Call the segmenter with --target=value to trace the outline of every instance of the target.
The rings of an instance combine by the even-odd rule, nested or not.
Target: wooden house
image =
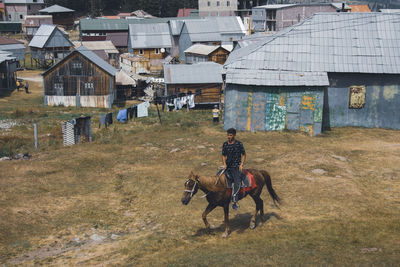
[[[195,94],[195,105],[202,104],[202,105],[211,104],[219,104],[221,99],[222,83],[223,85],[222,76],[222,65],[212,62],[204,62],[190,65],[184,64],[164,64],[164,81],[166,85],[167,93],[168,96],[174,95],[178,96],[181,94]]]
[[[231,51],[233,46],[208,45],[200,44],[194,44],[194,45],[185,50],[186,63],[190,64],[194,64],[194,63],[211,61],[220,64],[224,64],[229,55]]]
[[[32,59],[36,65],[43,68],[47,68],[62,59],[69,53],[73,46],[72,42],[69,39],[65,32],[62,31],[54,25],[41,25],[29,44]]]
[[[44,0],[3,0],[5,8],[6,16],[7,21],[22,22],[24,22],[25,18],[25,16],[30,15],[39,15],[39,10],[45,7],[45,5]]]
[[[226,73],[224,127],[226,129],[233,127],[239,130],[256,131],[285,130],[283,129],[303,131],[313,135],[318,135],[324,130],[333,127],[355,126],[360,127],[374,127],[400,129],[400,118],[398,114],[400,103],[400,67],[398,63],[400,59],[400,25],[400,13],[347,13],[338,12],[315,14],[301,23],[291,27],[290,31],[284,30],[259,42],[232,52],[224,66]],[[357,43],[349,42],[349,36],[358,36]]]
[[[145,59],[149,62],[147,70],[147,73],[162,73],[164,60],[170,54],[172,46],[171,36],[169,27],[168,23],[155,23],[153,24],[130,24],[129,27],[128,48],[128,52],[141,57]]]
[[[62,26],[66,28],[67,29],[72,29],[74,25],[74,13],[75,11],[71,9],[57,5],[52,5],[52,6],[39,10],[40,14],[45,15],[51,15],[53,19],[53,23],[56,25]]]
[[[40,26],[45,24],[49,25],[53,24],[53,21],[52,16],[48,15],[30,15],[25,17],[25,33],[28,39],[30,40],[36,33]]]
[[[17,62],[16,58],[12,56],[12,54],[8,52],[0,51],[0,96],[10,95],[12,91],[16,88],[16,78]]]
[[[42,74],[43,78],[44,104],[50,106],[56,106],[61,105],[66,106],[111,108],[116,96],[115,81],[117,70],[103,60],[93,52],[83,46],[81,46]]]

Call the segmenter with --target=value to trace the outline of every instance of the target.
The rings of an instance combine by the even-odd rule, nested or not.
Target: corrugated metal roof
[[[164,79],[166,84],[199,84],[218,83],[222,83],[222,65],[212,62],[204,62],[190,65],[182,64],[164,64]]]
[[[76,48],[83,46],[93,51],[96,50],[103,50],[107,53],[114,53],[118,54],[119,52],[116,48],[111,41],[74,41],[73,43]]]
[[[192,42],[213,41],[221,41],[221,36],[214,21],[208,20],[190,20],[185,22],[186,28],[187,26],[188,33]]]
[[[184,51],[186,53],[190,53],[202,55],[208,55],[220,47],[221,46],[215,45],[209,45],[199,44],[195,44],[193,45]]]
[[[129,24],[129,33],[130,43],[133,49],[152,48],[171,48],[172,46],[171,36],[169,28],[168,23],[159,23],[155,24]]]
[[[66,60],[72,53],[79,53],[86,58],[111,75],[115,76],[117,72],[117,70],[97,55],[96,54],[85,47],[84,46],[80,46],[80,47],[72,51],[70,54],[60,61],[44,72],[41,74],[44,75]]]
[[[29,45],[31,47],[43,48],[55,29],[56,29],[56,26],[54,25],[41,25],[30,42]]]
[[[54,25],[42,24],[38,29],[31,41],[30,40],[29,47],[44,48],[46,45],[53,36],[55,36],[54,43],[55,46],[60,47],[73,46],[73,45],[69,40],[65,32],[61,30]]]
[[[117,70],[105,61],[98,56],[96,54],[85,47],[83,46],[80,47],[75,50],[77,51],[89,60],[93,62],[93,63],[97,65],[105,71],[109,73],[110,75],[115,76],[117,71]]]
[[[16,58],[12,56],[12,53],[7,51],[0,51],[0,63],[3,63],[4,61],[11,60],[15,60]]]
[[[400,13],[400,9],[380,9],[379,11],[383,13]]]
[[[80,27],[81,31],[86,31],[99,30],[97,31],[106,30],[108,31],[113,30],[128,30],[128,24],[147,24],[162,23],[166,23],[170,21],[178,20],[182,20],[186,21],[195,19],[199,19],[201,17],[187,17],[183,18],[167,17],[165,18],[152,18],[144,19],[138,18],[116,19],[107,19],[103,18],[91,19],[86,18],[80,20]]]
[[[400,68],[400,18],[400,14],[368,13],[322,13],[314,15],[303,22],[283,30],[270,37],[266,37],[262,42],[239,49],[231,53],[225,65],[228,73],[232,73],[231,69],[243,70],[235,73],[242,84],[248,84],[253,82],[251,78],[247,78],[248,73],[244,74],[244,70],[250,70],[264,73],[270,71],[317,72],[335,72],[400,74]],[[264,84],[271,83],[265,79]]]
[[[175,36],[179,35],[181,32],[182,28],[184,24],[184,21],[182,20],[170,20],[169,23],[171,31],[171,34]]]
[[[74,12],[74,10],[67,8],[56,4],[49,7],[39,10],[39,12],[44,13],[50,13],[48,14],[55,13],[65,13]]]
[[[227,73],[226,83],[240,84],[245,76],[246,84],[251,85],[276,86],[328,86],[329,84],[328,76],[326,72],[306,72],[284,71],[278,71],[250,70],[232,69],[228,69],[226,75]]]

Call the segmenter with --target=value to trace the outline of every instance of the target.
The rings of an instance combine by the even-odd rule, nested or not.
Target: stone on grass
[[[20,153],[18,155],[17,153],[14,157],[14,159],[22,159],[24,156],[24,154]]]
[[[198,145],[197,148],[198,149],[205,149],[206,147],[202,145]]]
[[[253,160],[257,163],[260,163],[264,161],[265,160],[261,158],[257,158]]]
[[[203,163],[205,162],[201,163],[201,166],[206,166],[207,164],[208,163]]]
[[[1,159],[0,157],[0,161],[8,161],[12,159],[9,157],[2,157]]]
[[[381,249],[375,248],[362,248],[361,251],[363,253],[367,253],[381,251]]]
[[[327,173],[328,172],[322,169],[314,169],[313,171],[312,169],[312,173],[318,175],[323,175]]]
[[[105,238],[106,237],[96,234],[94,234],[90,236],[90,239],[96,242],[102,242]]]
[[[178,148],[174,148],[176,149],[172,149],[170,152],[170,153],[174,153],[179,151],[181,149]]]
[[[331,157],[337,159],[341,161],[346,162],[348,161],[348,159],[344,157],[332,154],[331,156],[330,154]]]

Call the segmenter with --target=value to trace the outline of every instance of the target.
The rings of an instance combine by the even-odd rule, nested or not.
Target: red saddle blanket
[[[243,194],[244,192],[248,192],[256,188],[257,186],[256,182],[255,181],[254,176],[248,171],[244,170],[243,173],[246,175],[250,182],[250,186],[248,187],[244,187],[242,186],[239,191],[239,194]],[[229,194],[232,194],[232,188],[228,189]],[[243,183],[242,184],[243,186]]]

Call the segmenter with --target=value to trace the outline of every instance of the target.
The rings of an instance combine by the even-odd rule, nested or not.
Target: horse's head
[[[182,204],[187,205],[190,201],[192,197],[196,194],[199,188],[199,184],[198,175],[193,174],[193,172],[191,172],[186,182],[185,183],[185,189],[181,200],[182,202]]]

